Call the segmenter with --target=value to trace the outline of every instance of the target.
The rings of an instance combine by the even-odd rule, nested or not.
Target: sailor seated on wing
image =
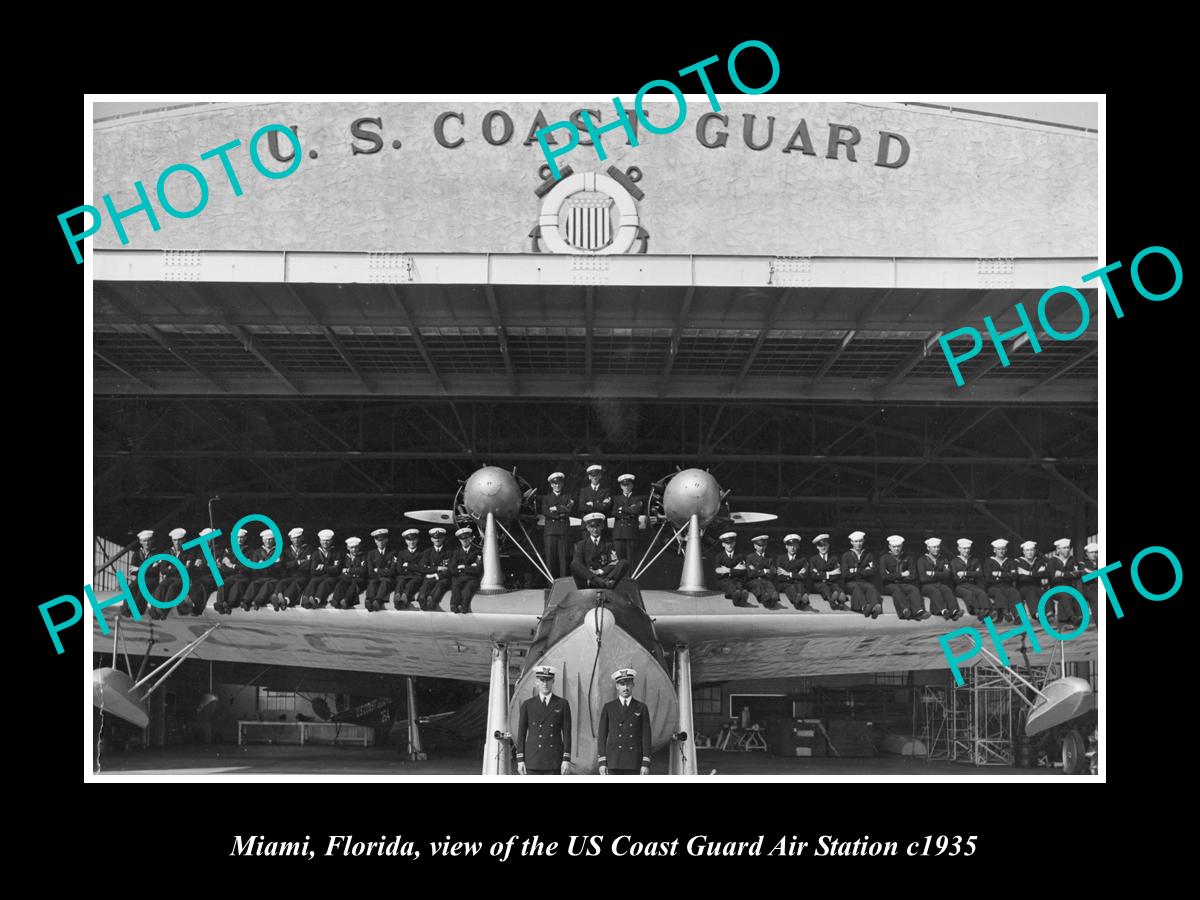
[[[612,543],[601,538],[607,519],[603,512],[591,512],[584,515],[583,521],[588,534],[575,545],[571,569],[579,588],[600,588],[613,589],[622,578],[628,566],[628,561],[620,559]]]
[[[731,531],[720,535],[722,549],[715,558],[714,565],[718,588],[723,591],[726,597],[732,600],[734,606],[749,607],[748,599],[749,593],[745,585],[747,568],[744,556],[736,550],[737,532]]]
[[[813,538],[812,543],[818,548],[818,553],[810,558],[809,563],[813,590],[824,598],[834,610],[845,610],[848,599],[842,580],[841,562],[830,553],[830,534],[822,533]]]
[[[755,552],[745,555],[744,560],[746,568],[746,587],[764,607],[774,610],[782,609],[778,593],[770,577],[773,562],[766,553],[770,538],[766,535],[758,535],[751,539]]]
[[[801,539],[799,534],[791,533],[784,538],[786,553],[775,558],[775,581],[776,589],[784,594],[796,609],[814,612],[808,597],[810,572],[808,559],[800,553]]]

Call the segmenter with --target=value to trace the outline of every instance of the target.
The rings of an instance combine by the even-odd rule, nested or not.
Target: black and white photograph
[[[1095,572],[1104,565],[1101,321],[1105,314],[1100,95],[952,102],[756,93],[748,47],[742,92],[704,93],[694,74],[621,101],[502,95],[175,100],[93,96],[87,200],[59,223],[87,281],[91,358],[86,528],[92,528],[92,597],[80,606],[93,691],[85,712],[86,780],[201,781],[680,779],[959,781],[1103,780],[1101,617]],[[1170,285],[1170,261],[1151,254],[1141,268],[1147,286]],[[42,611],[52,638],[71,614],[67,603]]]

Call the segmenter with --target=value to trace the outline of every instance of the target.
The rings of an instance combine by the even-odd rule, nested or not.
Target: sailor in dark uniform
[[[547,478],[552,492],[542,497],[541,512],[545,520],[544,537],[545,561],[553,578],[565,577],[569,573],[570,531],[570,517],[575,501],[563,492],[564,476],[562,472],[554,472]]]
[[[179,560],[188,571],[189,582],[187,595],[172,608],[179,608],[187,604],[186,611],[179,614],[188,614],[191,610],[190,595],[195,591],[190,564],[194,555],[194,549],[183,550],[182,543],[188,532],[183,528],[175,528],[169,534],[173,544],[167,552]],[[173,603],[180,596],[182,585],[182,576],[180,570],[172,564],[163,562],[160,571],[159,584],[153,592],[154,598],[161,603]],[[150,605],[148,612],[151,619],[165,619],[171,609]]]
[[[1038,553],[1037,542],[1030,540],[1021,543],[1022,557],[1016,560],[1017,578],[1017,590],[1030,619],[1036,619],[1041,596],[1049,585],[1050,563]],[[1046,604],[1053,604],[1053,597],[1048,600]]]
[[[1000,538],[992,541],[993,555],[983,562],[984,581],[991,604],[993,620],[997,622],[1017,621],[1016,604],[1020,602],[1020,596],[1015,586],[1017,574],[1015,561],[1007,557],[1008,540]]]
[[[207,605],[209,596],[216,590],[215,578],[202,550],[197,546],[193,551],[193,556],[188,568],[191,584],[189,599],[179,606],[180,615],[185,614],[184,605],[190,606],[189,612],[193,616],[201,616]],[[204,537],[215,530],[207,526],[199,532],[199,537]],[[220,557],[215,542],[209,542],[215,559]]]
[[[360,592],[364,589],[368,579],[367,556],[360,548],[361,539],[355,536],[347,538],[345,542],[347,548],[342,567],[332,598],[334,608],[349,609],[358,605]]]
[[[421,569],[424,576],[418,599],[421,609],[428,611],[438,609],[442,598],[450,586],[450,575],[449,562],[451,550],[445,543],[447,529],[437,526],[428,530],[432,544],[422,555]]]
[[[1085,545],[1086,560],[1079,565],[1080,580],[1077,586],[1089,604],[1092,617],[1096,616],[1098,599],[1097,590],[1097,580],[1086,582],[1082,581],[1082,577],[1096,571],[1099,567],[1098,555],[1099,547],[1098,543],[1090,542]]]
[[[375,548],[367,552],[367,581],[364,605],[368,611],[382,611],[385,607],[387,597],[394,587],[394,569],[395,551],[388,549],[389,531],[385,528],[376,528],[370,535],[374,541]]]
[[[611,513],[613,502],[610,489],[600,485],[603,469],[599,464],[591,464],[586,470],[589,483],[582,488],[579,493],[577,509],[581,517],[592,512],[601,512],[606,518]]]
[[[644,508],[643,500],[633,494],[635,478],[632,474],[623,474],[617,480],[622,492],[613,498],[612,513],[614,520],[612,535],[612,542],[619,558],[631,564],[636,542],[640,516]]]
[[[597,739],[599,774],[604,775],[650,775],[652,737],[652,726],[648,706],[632,697],[636,674],[633,668],[622,668],[611,674],[619,696],[604,706],[601,713]]]
[[[571,571],[579,588],[613,588],[623,577],[630,563],[619,558],[612,544],[602,538],[606,515],[600,512],[589,512],[582,517],[588,534],[575,545],[571,566]]]
[[[157,552],[152,545],[154,534],[153,530],[144,530],[138,533],[139,546],[131,552],[128,563],[127,582],[131,587],[129,600],[122,605],[121,614],[127,617],[132,615],[129,604],[133,604],[140,614],[144,614],[146,610],[131,598],[141,598],[137,580],[139,572],[146,560]],[[147,592],[152,595],[158,585],[160,574],[160,564],[156,563],[146,568],[145,579]]]
[[[876,620],[882,611],[879,593],[872,580],[876,574],[876,563],[872,552],[864,549],[865,533],[861,531],[856,531],[848,535],[853,547],[843,554],[841,564],[845,588],[851,597],[851,607],[865,616]]]
[[[718,589],[723,591],[726,597],[732,600],[734,606],[748,607],[748,592],[745,586],[746,566],[743,554],[738,553],[736,549],[737,532],[730,531],[719,535],[723,549],[716,556],[714,562],[714,570]]]
[[[930,613],[925,609],[922,596],[916,585],[916,568],[910,556],[904,552],[904,537],[899,535],[892,535],[887,538],[889,550],[880,557],[879,563],[884,593],[890,593],[898,618],[907,620],[920,621],[930,617]]]
[[[928,599],[931,614],[940,615],[947,621],[959,619],[962,615],[962,610],[954,593],[948,583],[950,576],[948,561],[940,554],[941,540],[932,536],[925,541],[926,553],[916,560],[917,578],[922,595]]]
[[[449,570],[451,578],[451,611],[455,613],[467,614],[471,612],[470,606],[472,598],[479,587],[483,569],[483,558],[479,549],[472,544],[474,533],[470,527],[462,527],[454,533],[461,543],[451,554],[449,560]]]
[[[812,608],[808,597],[810,572],[807,558],[800,553],[801,539],[800,535],[793,533],[785,536],[784,543],[786,552],[775,559],[775,581],[776,589],[784,594],[796,609],[817,612]]]
[[[342,553],[335,548],[333,541],[334,533],[331,529],[323,529],[318,534],[320,545],[310,559],[310,580],[304,590],[301,602],[302,607],[308,609],[325,607],[337,585],[343,562]]]
[[[265,529],[259,534],[263,545],[253,552],[251,559],[257,563],[263,563],[275,556],[275,561],[269,565],[253,570],[252,580],[243,597],[243,609],[247,610],[253,607],[256,611],[272,602],[272,597],[283,574],[285,566],[282,551],[276,552],[274,533],[269,529]],[[277,612],[278,606],[273,604]]]
[[[276,586],[273,601],[277,611],[299,605],[301,594],[310,579],[309,562],[312,552],[304,541],[304,528],[296,527],[287,532],[291,543],[283,551],[283,571],[282,576]]]
[[[219,560],[218,565],[221,571],[223,583],[219,589],[214,608],[221,614],[231,614],[234,609],[242,604],[245,591],[250,587],[253,570],[242,562],[240,558],[251,559],[252,550],[249,545],[247,529],[239,529],[235,538],[241,557],[234,553],[232,546]]]
[[[769,535],[759,535],[751,539],[755,552],[745,555],[744,560],[746,567],[746,587],[756,598],[761,605],[772,610],[782,609],[777,591],[771,577],[774,561],[765,554],[769,541]]]
[[[570,767],[570,750],[572,742],[572,718],[570,706],[564,698],[552,693],[556,671],[553,666],[539,665],[533,670],[539,694],[524,701],[520,707],[518,725],[514,736],[518,771],[522,775],[568,775]]]
[[[1063,538],[1054,542],[1055,554],[1049,558],[1050,587],[1065,585],[1077,588],[1077,582],[1080,576],[1079,566],[1071,551],[1071,539]],[[1075,598],[1066,592],[1055,595],[1057,602],[1057,622],[1078,626],[1082,621],[1082,613]]]
[[[419,532],[418,528],[410,528],[401,533],[406,546],[392,556],[392,571],[394,576],[395,592],[393,596],[393,607],[397,610],[405,609],[416,603],[424,580],[422,565],[423,552],[418,549]]]
[[[970,539],[962,538],[956,544],[959,555],[950,560],[949,564],[952,586],[956,597],[962,600],[970,613],[981,619],[989,614],[990,603],[988,595],[982,586],[984,576],[980,561],[970,553],[973,543]]]
[[[812,539],[819,552],[809,558],[809,567],[813,590],[824,598],[834,610],[841,610],[845,608],[848,599],[842,584],[842,573],[840,561],[829,552],[829,535],[822,533]]]

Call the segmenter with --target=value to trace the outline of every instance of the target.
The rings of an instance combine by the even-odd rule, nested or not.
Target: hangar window
[[[290,712],[295,710],[295,693],[291,692],[272,691],[266,688],[258,688],[258,710],[262,712]]]
[[[721,685],[699,688],[693,691],[693,708],[695,714],[721,714]]]

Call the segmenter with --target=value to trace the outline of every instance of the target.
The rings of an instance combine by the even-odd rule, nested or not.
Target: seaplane
[[[769,521],[774,515],[731,511],[729,494],[707,470],[683,468],[654,484],[646,508],[659,527],[637,565],[613,587],[580,586],[573,577],[553,579],[527,528],[535,519],[534,490],[510,469],[487,465],[473,472],[459,487],[450,509],[407,511],[410,519],[447,526],[472,522],[482,546],[483,572],[470,615],[450,615],[446,595],[434,610],[289,609],[283,616],[269,610],[240,612],[220,622],[211,602],[202,615],[123,623],[125,638],[148,641],[158,656],[186,652],[205,660],[458,679],[490,684],[482,775],[508,775],[514,771],[511,730],[522,702],[536,692],[533,667],[549,663],[560,672],[555,688],[571,704],[574,722],[571,757],[575,774],[595,774],[600,711],[616,693],[609,674],[630,666],[639,672],[634,696],[647,704],[652,717],[654,750],[669,747],[669,772],[680,776],[697,774],[692,686],[732,680],[937,669],[947,666],[937,637],[961,625],[935,617],[920,622],[900,619],[886,595],[883,614],[875,621],[855,612],[832,610],[818,594],[808,597],[814,610],[766,609],[754,597],[748,607],[734,607],[723,593],[707,588],[703,560],[704,530]],[[641,590],[637,579],[672,546],[683,552],[681,573],[676,590]],[[519,550],[547,582],[544,588],[507,589],[501,562],[501,544]],[[104,683],[128,690],[132,685],[96,670],[94,700],[119,716],[123,707]],[[1095,659],[1098,643],[1094,626],[1061,650],[1064,660]],[[93,624],[95,652],[114,653],[114,637]],[[1029,665],[1049,665],[1053,647],[1026,654]],[[117,603],[104,612],[113,617],[121,607]]]

